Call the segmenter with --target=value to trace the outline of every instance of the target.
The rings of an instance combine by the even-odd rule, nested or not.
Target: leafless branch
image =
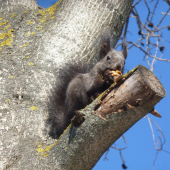
[[[165,61],[170,62],[170,60],[166,59],[162,59],[155,56],[151,55],[146,51],[136,44],[132,42],[129,42],[129,43],[134,45],[134,46],[138,48],[142,51],[147,55],[151,57],[161,61]]]
[[[166,15],[170,15],[170,13],[165,13],[161,12],[161,14]]]
[[[134,5],[131,6],[134,7],[138,4],[140,4],[138,3],[142,0],[138,0]]]
[[[149,22],[149,18],[151,11],[150,13],[150,9],[146,0],[144,0],[145,3],[148,10],[148,13],[145,23],[146,26],[147,22]]]
[[[159,27],[163,20],[167,15],[170,10],[170,6],[167,11],[162,18],[158,24],[157,27]]]
[[[156,4],[154,6],[153,12],[151,18],[151,22],[153,19],[153,17],[155,13],[155,11],[159,2],[159,0],[157,0]]]
[[[131,12],[134,15],[130,15],[131,18],[136,18],[137,23],[139,30],[138,34],[142,36],[141,37],[136,43],[130,41],[129,43],[132,44],[129,48],[135,47],[142,51],[144,54],[144,60],[146,60],[148,64],[148,65],[151,69],[153,71],[154,66],[157,60],[170,62],[170,60],[166,59],[162,59],[163,53],[165,47],[163,43],[163,41],[167,41],[162,38],[162,33],[163,35],[162,29],[167,28],[170,30],[170,26],[168,25],[167,25],[160,27],[161,24],[165,18],[166,15],[167,17],[169,10],[170,12],[170,6],[167,10],[167,11],[161,19],[157,25],[153,23],[152,23],[156,13],[156,10],[159,6],[160,1],[158,0],[155,1],[153,0],[150,2],[154,2],[154,6],[153,4],[151,8],[147,0],[144,0],[145,6],[146,4],[147,14],[146,19],[144,24],[141,20],[137,8],[138,10],[137,5],[142,1],[138,1],[134,4],[132,9]],[[159,57],[156,55],[159,55],[158,51],[161,51],[162,53]],[[141,46],[143,46],[146,45],[146,49],[144,50]],[[152,37],[155,38],[155,43],[153,43],[153,41]],[[145,39],[145,41],[146,39],[145,44],[141,41]],[[152,54],[154,49],[155,49],[155,53],[154,55]],[[169,3],[169,0],[166,0],[167,3]],[[154,58],[153,59],[151,62],[150,58]]]
[[[159,152],[162,151],[166,152],[166,153],[170,154],[170,152],[165,150],[163,150],[163,147],[166,142],[165,137],[161,129],[158,125],[159,124],[157,124],[151,119],[150,119],[148,115],[146,116],[149,122],[150,127],[152,132],[153,140],[155,147],[156,152],[157,150],[156,156],[153,162],[153,170],[155,169],[155,163]],[[158,130],[161,134],[161,135],[158,140],[156,144],[154,132],[153,128],[152,123],[154,123],[158,129]],[[160,143],[160,146],[157,145]],[[163,138],[163,142],[162,140]]]
[[[167,2],[168,5],[170,5],[170,0],[165,0],[163,1]]]
[[[121,154],[122,150],[123,150],[127,148],[127,146],[123,148],[119,148],[111,146],[111,148],[118,150],[122,161],[122,163],[126,163],[125,162],[123,158],[122,153]]]

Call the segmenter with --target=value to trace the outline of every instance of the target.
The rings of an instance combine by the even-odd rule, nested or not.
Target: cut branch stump
[[[101,95],[92,103],[85,108],[80,111],[79,112],[83,115],[85,120],[79,127],[75,127],[72,125],[68,127],[51,151],[49,155],[49,159],[53,159],[52,155],[54,154],[58,157],[58,161],[59,169],[77,169],[80,167],[84,170],[92,169],[100,158],[109,147],[117,140],[138,121],[148,113],[148,112],[153,111],[154,106],[166,95],[164,88],[160,82],[152,72],[143,66],[140,65],[128,73],[118,82],[114,84]]]

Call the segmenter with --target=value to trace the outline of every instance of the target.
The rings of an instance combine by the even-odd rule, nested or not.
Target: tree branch
[[[147,114],[161,98],[165,96],[165,91],[163,87],[159,81],[151,71],[142,66],[138,66],[138,67],[125,76],[124,80],[121,81],[116,84],[111,86],[103,95],[98,98],[91,104],[80,112],[85,115],[85,120],[80,127],[76,128],[71,125],[60,138],[55,146],[51,148],[49,154],[50,159],[54,153],[59,157],[60,157],[57,168],[60,169],[77,169],[80,165],[86,169],[92,169],[94,165],[95,165],[99,158],[97,155],[102,155],[110,146],[114,142],[135,123],[141,118]],[[87,165],[85,160],[88,160],[88,165]]]

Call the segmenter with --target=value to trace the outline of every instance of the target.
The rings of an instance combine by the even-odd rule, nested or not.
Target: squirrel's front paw
[[[118,81],[122,78],[122,74],[121,71],[118,70],[114,71],[110,70],[106,70],[104,74],[104,79],[107,84],[111,83],[109,84],[111,84]]]
[[[105,82],[107,83],[105,84],[110,84],[114,83],[114,76],[112,74],[111,70],[106,70],[104,73],[104,77],[103,77]]]

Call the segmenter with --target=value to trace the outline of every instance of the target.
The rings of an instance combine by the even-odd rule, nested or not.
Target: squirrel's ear
[[[110,40],[107,41],[101,45],[100,50],[100,59],[104,58],[110,50]]]

